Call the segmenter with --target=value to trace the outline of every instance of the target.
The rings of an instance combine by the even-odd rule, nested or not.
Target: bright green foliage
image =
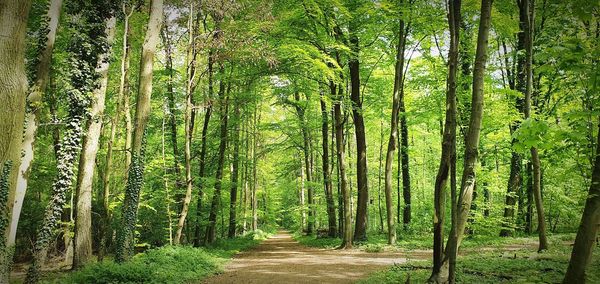
[[[254,233],[247,236],[220,242],[208,248],[200,248],[167,246],[151,250],[135,256],[128,262],[121,264],[112,261],[108,261],[92,264],[68,276],[46,281],[44,283],[130,283],[184,283],[205,278],[222,270],[222,266],[226,260],[238,252],[258,244],[261,238],[254,238]]]

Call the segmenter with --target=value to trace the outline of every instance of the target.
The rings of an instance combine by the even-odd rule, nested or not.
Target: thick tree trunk
[[[216,230],[217,212],[221,204],[221,190],[222,186],[223,170],[225,159],[225,153],[227,144],[228,120],[228,96],[229,90],[225,91],[225,83],[222,78],[219,84],[220,117],[220,139],[218,159],[215,180],[214,190],[209,217],[209,222],[205,238],[205,243],[213,243],[216,239]],[[223,66],[221,66],[219,72],[223,77],[225,74]]]
[[[131,154],[132,159],[129,171],[123,206],[122,226],[118,233],[117,240],[117,247],[115,261],[122,262],[128,259],[131,255],[134,244],[134,240],[133,236],[137,219],[137,212],[139,201],[141,186],[143,182],[144,166],[144,150],[146,126],[149,118],[151,102],[154,55],[159,38],[163,15],[163,0],[151,0],[149,20],[145,38],[142,49],[139,78],[139,84],[136,108],[135,124],[133,130]]]
[[[340,186],[343,203],[343,220],[344,222],[341,248],[348,249],[352,247],[352,239],[353,235],[352,226],[352,220],[350,204],[351,199],[348,187],[348,182],[346,173],[345,162],[344,131],[344,122],[342,112],[342,96],[341,89],[336,96],[336,85],[330,82],[332,97],[335,98],[334,107],[335,134],[337,153],[337,159],[340,178]]]
[[[237,213],[238,185],[239,165],[240,137],[240,126],[242,119],[240,112],[240,107],[239,102],[236,102],[234,111],[235,127],[233,135],[233,145],[234,143],[233,156],[231,177],[230,200],[229,223],[228,238],[234,238],[236,235],[236,230],[237,222],[236,217]]]
[[[354,54],[348,63],[350,73],[351,89],[351,96],[353,116],[354,121],[357,155],[356,159],[357,169],[357,190],[358,194],[354,236],[354,240],[359,241],[363,241],[367,239],[366,231],[367,221],[368,199],[369,201],[368,192],[367,159],[366,142],[365,126],[363,117],[362,102],[360,91],[359,49],[358,37],[353,34],[350,37],[350,42],[351,48]]]
[[[29,175],[34,157],[34,147],[37,131],[39,124],[39,117],[44,94],[47,88],[52,61],[52,56],[61,9],[62,4],[62,0],[51,0],[47,15],[47,23],[45,23],[48,33],[41,36],[45,36],[46,40],[42,50],[39,56],[33,86],[31,86],[27,100],[29,110],[25,124],[22,148],[23,153],[20,166],[18,172],[18,176],[14,201],[10,201],[13,207],[10,221],[7,244],[9,247],[15,244],[17,228],[24,199],[27,188]]]
[[[459,35],[461,16],[461,0],[448,0],[449,13],[448,14],[448,19],[450,34],[450,46],[448,54],[448,73],[446,91],[446,115],[443,133],[442,150],[441,159],[436,178],[434,190],[434,217],[433,224],[434,230],[433,245],[433,265],[432,276],[438,275],[441,269],[444,256],[444,224],[446,208],[446,186],[450,177],[450,173],[453,167],[452,160],[456,154],[456,115],[457,111],[456,98],[456,78],[458,66]],[[430,282],[434,282],[437,280],[431,277]]]
[[[322,117],[322,123],[321,127],[322,137],[322,161],[323,179],[325,192],[328,221],[328,237],[335,237],[337,233],[336,215],[335,208],[332,183],[329,160],[329,134],[328,109],[325,100],[325,95],[322,91],[320,99],[320,105]]]
[[[600,227],[600,147],[596,147],[595,163],[593,167],[591,183],[580,224],[572,251],[570,262],[563,281],[564,284],[571,283],[586,283],[585,271],[591,262],[593,249],[597,238],[598,231]],[[599,123],[598,136],[598,145],[600,145],[600,125]]]
[[[4,199],[0,201],[0,208],[2,224],[0,228],[0,282],[8,282],[12,265],[12,258],[14,250],[14,238],[10,238],[12,226],[8,226],[17,190],[17,182],[21,161],[21,155],[27,91],[27,79],[25,71],[25,37],[29,12],[31,1],[19,1],[9,0],[0,3],[0,53],[0,122],[0,160],[0,196]]]
[[[392,172],[394,156],[397,147],[398,133],[398,119],[400,107],[400,99],[404,75],[404,53],[406,41],[406,37],[405,24],[404,20],[400,20],[399,23],[398,42],[397,46],[395,71],[393,97],[391,122],[390,129],[390,134],[386,156],[385,169],[385,190],[387,218],[388,236],[388,244],[395,244],[396,240],[396,231],[394,219],[392,193]]]
[[[476,175],[475,171],[478,161],[478,151],[483,113],[485,68],[487,56],[488,41],[491,13],[492,0],[482,0],[474,70],[473,75],[471,110],[469,127],[465,140],[465,145],[464,162],[461,187],[456,206],[456,224],[452,227],[446,248],[446,252],[439,273],[433,274],[430,279],[437,283],[455,283],[455,262],[459,247],[462,240],[469,215],[472,200],[472,196],[476,181]]]
[[[89,114],[91,118],[87,123],[87,132],[84,137],[79,163],[76,193],[74,247],[72,269],[80,268],[90,261],[92,257],[92,191],[96,160],[102,128],[106,93],[108,82],[108,74],[110,59],[111,48],[115,35],[116,17],[113,16],[106,21],[106,27],[105,31],[107,43],[109,47],[104,54],[99,57],[96,69],[96,71],[100,76],[100,81],[98,86],[93,92],[92,106]]]

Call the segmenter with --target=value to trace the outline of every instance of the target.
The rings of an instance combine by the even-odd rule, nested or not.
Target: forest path
[[[225,267],[225,272],[207,279],[202,283],[352,283],[367,276],[368,274],[385,269],[395,263],[405,263],[409,259],[401,253],[369,253],[357,250],[341,250],[310,248],[302,245],[292,238],[289,232],[281,231],[251,250],[240,253]]]

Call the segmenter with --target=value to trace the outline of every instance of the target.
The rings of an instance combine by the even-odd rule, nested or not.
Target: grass
[[[560,283],[566,270],[572,248],[571,244],[575,237],[575,234],[558,234],[549,236],[550,249],[540,254],[536,253],[537,243],[537,236],[522,236],[511,238],[502,238],[495,236],[477,235],[466,237],[461,246],[462,252],[457,264],[457,283]],[[429,277],[432,269],[431,260],[417,260],[406,263],[392,266],[387,270],[373,274],[359,283],[404,283],[409,276],[412,283],[425,283]],[[431,250],[432,244],[431,236],[427,234],[419,235],[399,234],[397,244],[393,246],[387,245],[386,234],[370,234],[368,241],[355,244],[356,248],[369,252],[396,251],[409,255],[412,250]],[[340,238],[324,238],[318,239],[313,236],[306,236],[295,233],[294,238],[304,245],[313,247],[326,248],[336,248],[341,242]],[[593,260],[588,269],[588,283],[600,283],[600,248],[596,248]]]
[[[211,246],[200,248],[195,248],[188,246],[169,246],[153,249],[135,256],[129,261],[122,264],[118,264],[110,260],[90,264],[80,270],[70,273],[59,273],[55,272],[46,274],[42,283],[160,283],[185,283],[196,282],[222,271],[223,265],[228,262],[233,255],[256,245],[266,238],[268,234],[261,231],[257,231],[238,238],[218,241]]]
[[[460,256],[457,263],[457,283],[560,283],[567,268],[572,246],[564,240],[568,238],[564,235],[552,236],[550,250],[538,254],[535,250],[535,246],[531,247],[533,238],[521,238],[496,240],[490,246],[485,246],[486,250],[476,250],[477,241],[472,243],[470,249],[464,249],[464,255]],[[431,260],[425,261],[412,261],[400,265],[396,265],[385,271],[373,274],[368,278],[360,282],[364,284],[373,283],[404,283],[409,276],[412,283],[425,283],[430,275],[432,267]],[[588,283],[600,283],[600,252],[596,248],[592,263],[587,269],[588,277]],[[509,251],[502,247],[508,244],[515,245],[523,244],[523,247]],[[480,243],[480,248],[484,246]]]

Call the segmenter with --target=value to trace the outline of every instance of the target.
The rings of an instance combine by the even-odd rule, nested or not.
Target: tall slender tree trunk
[[[328,113],[329,113],[325,99],[325,93],[322,91],[320,99],[320,106],[322,118],[321,133],[322,131],[322,161],[323,179],[325,192],[328,221],[328,237],[335,237],[337,233],[337,225],[335,207],[333,195],[333,191],[331,174],[329,160],[329,130]]]
[[[236,218],[237,214],[238,183],[239,167],[240,137],[240,126],[242,119],[240,111],[240,107],[239,102],[236,101],[234,111],[235,127],[233,135],[233,145],[234,143],[233,156],[231,177],[230,200],[229,223],[228,238],[234,238],[236,234],[236,230],[237,222]]]
[[[197,247],[201,245],[202,239],[201,235],[202,227],[201,223],[202,219],[202,202],[204,194],[203,190],[205,182],[204,180],[206,163],[206,162],[208,131],[209,125],[213,110],[212,102],[213,86],[213,54],[209,51],[208,64],[208,103],[204,117],[201,141],[201,147],[199,161],[199,169],[198,196],[196,214],[196,223],[194,245]]]
[[[335,99],[334,104],[335,138],[336,142],[337,162],[340,178],[339,177],[340,188],[343,204],[343,222],[342,241],[341,248],[346,249],[352,248],[352,239],[353,235],[352,224],[352,214],[350,206],[351,199],[346,172],[345,161],[344,130],[344,121],[342,113],[342,94],[341,87],[336,94],[336,85],[332,82],[330,82],[330,87],[333,99]]]
[[[185,224],[189,209],[189,205],[191,201],[193,185],[192,181],[191,162],[191,147],[193,135],[193,124],[194,114],[193,95],[196,66],[196,56],[194,28],[194,5],[191,1],[189,9],[188,32],[188,52],[186,62],[187,67],[186,72],[187,77],[186,92],[185,125],[185,146],[184,150],[185,162],[186,192],[184,196],[177,226],[177,230],[174,240],[174,244],[180,244]]]
[[[351,33],[350,38],[350,42],[351,48],[354,54],[351,58],[348,63],[350,73],[351,89],[351,96],[353,116],[354,121],[357,155],[356,159],[357,169],[357,190],[358,194],[354,236],[354,240],[359,241],[363,241],[367,239],[366,231],[368,210],[368,203],[369,199],[368,194],[367,156],[365,126],[363,117],[362,102],[360,91],[359,42],[357,35]]]
[[[177,123],[176,114],[177,110],[176,106],[174,86],[175,84],[174,79],[175,71],[173,67],[173,44],[168,29],[166,20],[162,29],[163,44],[165,49],[165,67],[169,75],[167,86],[167,93],[169,116],[169,120],[168,120],[170,131],[170,137],[173,154],[173,169],[175,173],[177,189],[180,189],[183,185],[181,179],[181,169],[179,163],[180,151],[179,151],[177,135]],[[186,70],[189,71],[189,61]],[[190,31],[191,34],[190,39],[193,35],[193,31]],[[189,45],[188,49],[192,47]],[[187,82],[189,84],[189,77]],[[186,104],[187,102],[187,95],[186,97]]]
[[[395,244],[396,240],[396,232],[394,220],[392,192],[392,181],[393,175],[392,171],[393,165],[394,153],[397,147],[398,134],[399,108],[401,92],[403,88],[404,68],[404,55],[406,40],[405,22],[401,19],[399,22],[398,42],[396,56],[395,74],[394,85],[390,134],[386,156],[385,169],[385,191],[387,216],[388,238],[388,244]]]
[[[125,93],[129,93],[129,76],[130,54],[131,53],[129,40],[130,30],[129,20],[133,12],[133,7],[128,13],[127,8],[124,4],[122,7],[124,27],[122,42],[122,53],[121,57],[119,89],[117,97],[117,103],[115,113],[110,124],[110,137],[107,146],[106,158],[102,183],[103,192],[102,196],[103,200],[102,219],[101,240],[98,255],[98,260],[102,260],[105,254],[107,242],[112,236],[111,228],[110,224],[111,220],[110,203],[110,184],[112,171],[113,151],[114,144],[116,140],[117,129],[120,123],[121,113],[124,108]]]
[[[314,221],[315,217],[313,213],[314,204],[313,203],[313,189],[312,184],[313,180],[311,168],[310,155],[310,140],[308,127],[305,120],[305,106],[301,105],[300,96],[297,91],[294,95],[294,106],[296,110],[298,116],[303,139],[303,149],[305,177],[305,185],[308,191],[308,214],[306,234],[310,235],[314,233]]]
[[[446,248],[446,252],[438,274],[434,273],[430,279],[437,283],[455,283],[455,266],[456,258],[465,229],[471,205],[472,196],[476,181],[476,174],[475,170],[478,162],[480,133],[483,114],[485,65],[487,60],[487,54],[489,30],[490,25],[492,0],[482,0],[477,45],[473,75],[471,107],[470,120],[467,134],[465,138],[464,164],[463,169],[461,187],[456,205],[456,220],[452,227]]]
[[[440,164],[436,178],[434,190],[434,216],[433,225],[434,229],[433,264],[432,276],[438,275],[441,269],[444,256],[444,224],[446,208],[446,186],[450,177],[450,173],[453,167],[452,160],[456,155],[456,115],[457,111],[456,96],[456,79],[458,66],[459,36],[461,16],[461,0],[448,0],[449,13],[448,14],[448,19],[450,34],[450,46],[448,54],[448,73],[446,91],[446,116],[443,131],[442,151]],[[437,280],[431,277],[430,282],[434,282]]]
[[[525,64],[526,80],[525,103],[524,111],[526,120],[531,118],[531,110],[533,87],[533,71],[532,67],[533,55],[533,41],[534,7],[534,0],[519,0],[520,10],[525,16],[525,46],[526,60]],[[534,199],[537,213],[538,231],[539,241],[538,252],[548,249],[548,243],[546,235],[546,231],[545,216],[541,191],[541,167],[540,158],[538,153],[538,149],[535,146],[530,148],[532,169],[532,183],[533,185],[532,192]]]
[[[400,147],[399,152],[401,157],[402,185],[403,190],[402,192],[404,204],[403,211],[403,224],[405,229],[408,228],[411,221],[411,191],[410,182],[409,159],[408,129],[405,106],[404,99],[405,94],[404,91],[404,83],[401,84],[399,103],[400,143]]]
[[[213,243],[216,239],[216,230],[217,212],[219,209],[221,201],[221,190],[222,186],[223,170],[225,159],[225,153],[227,144],[228,120],[228,96],[229,90],[225,91],[225,83],[223,77],[225,73],[223,66],[221,65],[219,72],[221,75],[221,79],[219,85],[220,120],[220,139],[218,159],[215,180],[214,190],[209,217],[209,222],[205,238],[205,243]]]
[[[596,147],[595,161],[592,172],[592,179],[588,195],[585,204],[583,213],[571,255],[570,261],[564,279],[562,283],[586,283],[586,278],[585,271],[591,262],[594,245],[597,239],[598,230],[600,229],[600,147]],[[600,125],[599,123],[598,136],[598,145],[600,145]]]
[[[100,81],[97,88],[93,90],[93,96],[91,109],[89,114],[91,118],[87,123],[87,131],[83,139],[83,145],[79,161],[79,166],[76,190],[75,219],[74,248],[72,269],[80,268],[90,261],[92,257],[92,191],[96,160],[102,128],[106,93],[108,82],[108,75],[110,60],[111,48],[115,35],[116,17],[112,16],[111,18],[107,19],[105,31],[107,43],[109,47],[98,59],[96,71],[100,76]]]
[[[151,0],[149,18],[145,39],[142,48],[142,52],[140,66],[138,95],[137,97],[135,122],[132,139],[131,157],[132,157],[128,173],[127,185],[125,189],[125,196],[122,209],[122,226],[118,233],[117,240],[117,247],[115,259],[118,263],[126,260],[131,256],[135,240],[133,237],[137,220],[137,213],[144,172],[144,150],[146,126],[150,115],[154,56],[159,37],[163,16],[163,0]]]
[[[48,21],[45,23],[48,33],[41,36],[45,36],[46,40],[41,53],[39,54],[34,83],[31,87],[27,98],[28,112],[23,135],[22,153],[21,163],[18,172],[14,201],[8,200],[13,205],[9,228],[7,244],[9,247],[15,244],[17,228],[24,199],[27,188],[29,175],[34,156],[34,148],[39,121],[40,110],[50,77],[50,73],[52,62],[52,56],[60,15],[62,4],[62,0],[51,0],[47,15]]]
[[[255,231],[258,229],[258,213],[257,190],[258,183],[257,178],[258,159],[257,150],[258,145],[257,136],[257,131],[258,115],[260,104],[255,107],[253,119],[253,125],[252,136],[253,134],[252,143],[252,178],[251,195],[252,217],[252,230]]]
[[[27,91],[27,79],[25,71],[25,38],[31,1],[3,1],[0,5],[0,51],[0,122],[0,134],[0,184],[0,208],[2,224],[0,228],[0,281],[8,283],[13,260],[14,246],[14,240],[10,236],[12,226],[8,226],[17,190],[17,182],[21,160],[21,155]]]
[[[380,135],[379,156],[378,179],[378,212],[380,224],[380,230],[379,228],[380,233],[384,233],[384,220],[382,207],[381,202],[382,177],[383,161],[384,134],[384,122],[383,118],[381,118],[380,123]]]

